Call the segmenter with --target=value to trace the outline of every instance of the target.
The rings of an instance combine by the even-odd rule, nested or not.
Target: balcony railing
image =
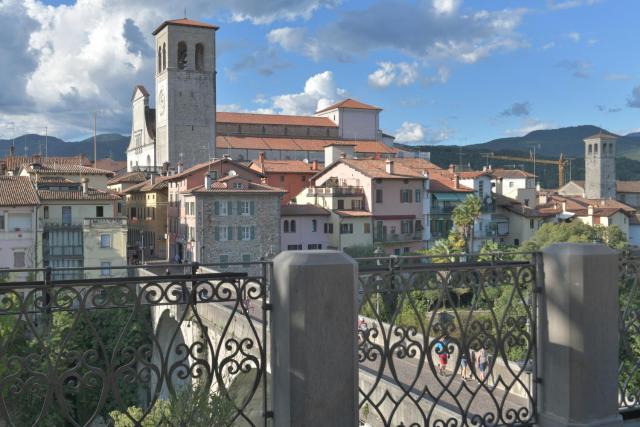
[[[334,187],[312,187],[308,189],[307,196],[359,196],[364,194],[363,187],[359,186],[338,186]]]
[[[442,215],[450,215],[453,211],[455,209],[455,205],[432,205],[430,211],[431,214]]]
[[[396,243],[405,242],[420,241],[423,237],[422,232],[415,232],[413,233],[399,233],[401,234],[393,233],[385,233],[387,234],[379,233],[374,233],[374,242],[389,243]]]
[[[128,221],[126,217],[98,217],[94,218],[83,218],[83,225],[86,227],[112,227],[127,226]]]

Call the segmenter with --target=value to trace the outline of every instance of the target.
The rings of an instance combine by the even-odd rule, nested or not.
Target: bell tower
[[[615,161],[616,143],[617,137],[602,132],[585,139],[585,197],[589,199],[616,199],[616,174]]]
[[[156,43],[155,57],[156,85],[156,164],[161,165],[168,161],[172,167],[179,162],[188,167],[215,157],[216,81],[215,32],[219,27],[185,18],[181,19],[166,21],[153,32]]]

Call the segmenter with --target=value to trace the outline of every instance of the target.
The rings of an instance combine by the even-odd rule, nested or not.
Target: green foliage
[[[467,254],[472,252],[473,233],[474,223],[481,216],[482,201],[478,196],[470,195],[465,198],[465,200],[454,208],[452,215],[455,229],[459,232],[458,239],[462,239],[464,242],[464,246],[467,250]]]
[[[208,391],[205,386],[187,387],[181,389],[167,400],[158,400],[141,422],[144,411],[138,407],[133,406],[127,409],[129,416],[123,412],[115,410],[108,413],[114,423],[114,427],[133,427],[137,425],[132,418],[143,427],[168,426],[179,426],[202,427],[229,425],[236,411],[233,402],[222,393]]]
[[[623,232],[618,226],[614,225],[607,227],[598,225],[592,226],[583,223],[579,221],[574,221],[567,223],[549,223],[545,224],[535,233],[533,237],[524,243],[524,249],[527,251],[538,251],[543,249],[552,244],[566,242],[577,243],[598,242],[603,243],[615,249],[624,249],[629,245]]]
[[[344,248],[344,252],[354,258],[358,258],[371,257],[378,256],[375,252],[375,247],[372,245],[357,245],[353,246]]]

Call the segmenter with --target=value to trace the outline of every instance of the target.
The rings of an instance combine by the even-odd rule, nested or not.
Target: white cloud
[[[281,114],[304,115],[308,115],[328,106],[335,102],[340,98],[344,97],[345,93],[343,89],[337,88],[331,71],[326,71],[312,76],[306,81],[303,92],[291,94],[285,94],[276,96],[272,98],[274,110]]]
[[[582,6],[590,6],[600,2],[602,0],[547,0],[547,4],[550,10],[564,10]]]
[[[414,144],[420,143],[425,144],[436,144],[444,141],[450,138],[452,131],[446,126],[440,129],[431,129],[419,123],[406,121],[401,124],[400,128],[395,131],[395,141],[399,143]]]
[[[552,42],[547,43],[541,46],[539,49],[543,51],[548,50],[554,47],[555,47],[556,43],[552,41]]]
[[[418,64],[414,63],[410,64],[405,62],[394,63],[388,62],[379,62],[378,65],[379,68],[368,76],[368,81],[371,86],[381,88],[385,88],[392,84],[399,86],[406,86],[415,82],[418,77]]]
[[[567,37],[571,40],[575,42],[579,42],[581,39],[581,35],[579,32],[575,32],[575,31],[567,34]]]
[[[551,129],[557,127],[552,123],[546,122],[536,119],[531,118],[524,121],[521,127],[514,129],[509,129],[505,130],[505,134],[509,136],[523,136],[531,132],[538,130],[542,130]]]
[[[413,2],[405,0],[379,0],[363,9],[345,11],[338,20],[310,34],[303,28],[284,27],[273,30],[268,38],[271,43],[276,44],[287,50],[298,52],[315,60],[331,56],[345,62],[374,50],[389,49],[399,51],[416,59],[441,65],[450,60],[466,63],[473,63],[497,51],[513,50],[526,45],[524,39],[515,31],[521,22],[526,9],[514,9],[488,12],[484,10],[470,14],[460,12],[457,6],[460,1],[434,1],[429,8],[422,2]]]
[[[144,84],[152,93],[155,61],[153,31],[163,20],[179,17],[174,4],[149,0],[78,1],[57,6],[47,5],[41,0],[0,0],[0,54],[4,59],[0,72],[3,88],[0,92],[0,117],[10,117],[19,133],[30,131],[35,117],[41,123],[47,120],[52,127],[59,125],[58,136],[67,137],[90,132],[92,111],[98,112],[98,124],[103,131],[126,132],[130,130],[130,97],[134,84]],[[266,2],[262,0],[219,0],[213,8],[209,0],[186,0],[180,4],[180,12],[184,6],[192,19],[209,20],[215,15],[218,23],[230,17],[234,20],[245,20],[255,23],[263,23],[309,17],[320,8],[336,6],[341,0],[280,0],[276,2]],[[274,57],[272,63],[257,69],[259,73],[267,74],[284,65]]]

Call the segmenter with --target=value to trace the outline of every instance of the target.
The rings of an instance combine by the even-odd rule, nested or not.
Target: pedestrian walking
[[[471,378],[469,370],[467,357],[466,353],[462,349],[461,352],[461,358],[460,362],[461,370],[461,378],[465,381]]]
[[[445,342],[438,341],[435,345],[435,350],[437,355],[438,361],[438,375],[445,375],[448,362],[448,354]]]
[[[488,367],[488,352],[483,346],[476,354],[476,361],[477,371],[479,378],[481,382],[485,380]]]

